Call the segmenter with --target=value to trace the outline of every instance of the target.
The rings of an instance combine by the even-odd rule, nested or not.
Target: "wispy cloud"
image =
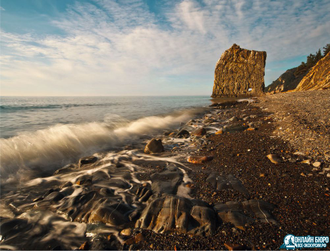
[[[264,50],[268,52],[268,62],[284,61],[313,51],[329,42],[330,16],[328,12],[330,8],[330,2],[325,0],[315,1],[260,1],[242,0],[222,1],[206,0],[199,2],[191,0],[175,1],[162,7],[162,13],[151,12],[144,1],[134,0],[118,2],[101,0],[96,0],[92,3],[84,2],[76,2],[60,17],[51,23],[62,30],[65,35],[52,34],[43,36],[31,34],[20,35],[2,31],[1,38],[2,49],[1,70],[2,80],[1,88],[3,94],[50,95],[104,95],[147,94],[211,94],[214,66],[223,51],[235,43],[249,49]],[[162,21],[158,20],[161,13]],[[274,69],[268,69],[267,74]]]

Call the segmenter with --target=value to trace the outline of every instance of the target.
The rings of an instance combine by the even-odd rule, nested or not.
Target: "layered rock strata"
[[[308,73],[301,81],[295,90],[296,91],[314,90],[330,88],[330,51],[326,56],[321,59]]]
[[[264,78],[266,58],[266,52],[243,49],[235,43],[231,48],[225,51],[221,56],[216,65],[215,71],[215,75],[212,98],[221,97],[256,96],[263,94],[264,90]]]

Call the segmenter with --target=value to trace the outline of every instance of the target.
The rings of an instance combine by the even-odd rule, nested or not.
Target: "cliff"
[[[234,43],[233,46],[224,52],[221,56],[216,65],[215,72],[215,76],[212,97],[227,97],[250,96],[258,96],[264,93],[264,79],[266,56],[266,52],[243,49]]]
[[[295,91],[316,90],[321,89],[325,89],[330,88],[330,52],[328,52],[326,56],[325,56],[320,60],[318,62],[308,73],[300,82]]]
[[[283,92],[291,90],[294,90],[302,79],[308,72],[308,70],[303,72],[298,73],[297,71],[297,67],[288,70],[284,73],[270,85],[265,88],[265,92],[269,92],[274,93]]]

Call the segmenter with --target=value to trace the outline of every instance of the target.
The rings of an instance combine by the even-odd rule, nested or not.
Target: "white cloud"
[[[2,32],[1,41],[3,50],[1,89],[4,94],[49,95],[99,95],[150,94],[211,94],[214,66],[223,51],[236,42],[244,48],[268,51],[268,62],[279,61],[310,53],[329,42],[330,15],[327,11],[330,7],[329,1],[254,1],[248,0],[220,1],[206,0],[201,4],[194,0],[175,1],[163,10],[163,23],[158,20],[157,14],[150,12],[146,4],[138,0],[124,1],[120,3],[102,0],[95,0],[95,4],[77,2],[60,18],[52,22],[67,35],[49,35],[41,37],[31,34],[20,35]],[[185,85],[191,83],[190,89]]]

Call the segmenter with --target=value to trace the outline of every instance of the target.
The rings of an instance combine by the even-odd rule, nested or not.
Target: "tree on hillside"
[[[323,48],[323,56],[325,56],[330,50],[330,44],[328,44],[324,47]]]
[[[319,49],[315,56],[315,65],[322,57],[321,50]]]

